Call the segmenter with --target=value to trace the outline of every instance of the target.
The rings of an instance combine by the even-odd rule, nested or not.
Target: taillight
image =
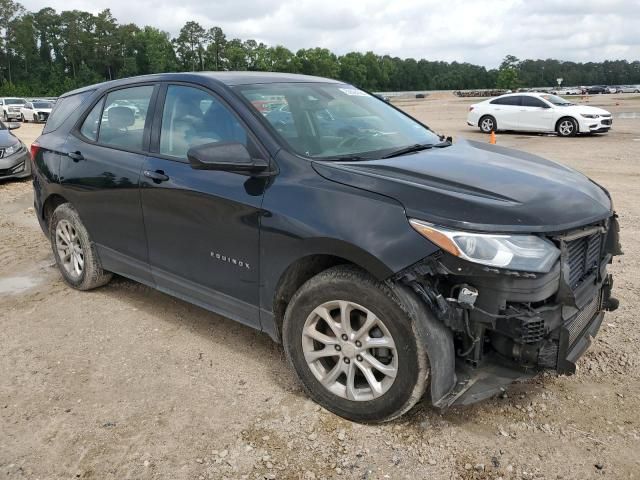
[[[35,164],[36,157],[40,149],[40,145],[36,142],[33,142],[30,147],[31,157],[32,163]]]
[[[32,158],[35,159],[36,156],[40,148],[40,145],[36,142],[35,142],[31,144],[30,149]]]

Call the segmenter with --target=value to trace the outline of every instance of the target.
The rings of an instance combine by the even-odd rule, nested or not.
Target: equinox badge
[[[218,253],[214,251],[210,252],[210,256],[215,259],[220,261],[229,263],[236,266],[250,270],[250,266],[247,262]]]

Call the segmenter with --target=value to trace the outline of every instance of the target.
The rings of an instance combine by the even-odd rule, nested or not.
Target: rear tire
[[[484,115],[486,116],[481,117],[478,123],[480,129],[484,134],[489,134],[493,131],[497,131],[497,124],[496,120],[493,116],[489,115]]]
[[[21,114],[21,120],[23,123],[27,123],[27,121],[23,114]]]
[[[91,241],[88,233],[74,207],[69,202],[58,206],[53,212],[49,225],[49,234],[56,263],[66,283],[77,290],[90,290],[106,284],[111,280],[112,274],[103,270],[94,245]]]
[[[413,322],[389,288],[354,266],[337,266],[322,272],[305,283],[296,293],[288,305],[283,322],[283,343],[287,357],[297,374],[306,393],[316,402],[337,415],[353,421],[371,423],[390,421],[408,411],[420,400],[428,384],[429,365],[425,346],[419,341]]]
[[[38,122],[37,114],[36,116],[34,113],[33,118],[33,122],[36,123]]]
[[[571,137],[575,136],[578,132],[578,124],[576,120],[570,117],[563,117],[557,122],[556,127],[556,131],[559,136],[564,137]]]

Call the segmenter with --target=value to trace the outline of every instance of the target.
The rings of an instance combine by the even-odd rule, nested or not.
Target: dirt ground
[[[616,260],[614,295],[620,299],[620,310],[607,315],[601,331],[573,377],[543,376],[510,389],[507,394],[475,406],[440,412],[423,403],[395,422],[379,426],[365,426],[344,421],[307,400],[285,361],[283,353],[267,336],[136,283],[118,278],[103,288],[85,294],[66,287],[53,265],[51,250],[33,215],[31,181],[0,183],[0,478],[53,479],[87,478],[98,479],[320,479],[324,478],[365,479],[544,479],[640,478],[640,321],[638,317],[640,282],[639,246],[640,227],[640,95],[610,95],[591,98],[590,105],[602,105],[614,113],[614,127],[608,135],[565,139],[546,135],[498,134],[498,143],[536,153],[577,168],[610,190],[620,217],[624,256]],[[487,137],[465,125],[467,106],[476,100],[442,94],[419,101],[398,101],[398,104],[442,134],[488,141]],[[37,136],[40,127],[28,123],[15,133],[29,143]]]

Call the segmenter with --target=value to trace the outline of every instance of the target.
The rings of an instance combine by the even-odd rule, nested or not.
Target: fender
[[[419,339],[425,344],[429,358],[431,379],[430,390],[432,404],[437,407],[446,406],[448,396],[454,389],[457,383],[457,379],[455,371],[455,352],[452,331],[443,324],[432,314],[428,308],[410,288],[388,281],[388,285],[401,302],[407,313],[416,323]]]

